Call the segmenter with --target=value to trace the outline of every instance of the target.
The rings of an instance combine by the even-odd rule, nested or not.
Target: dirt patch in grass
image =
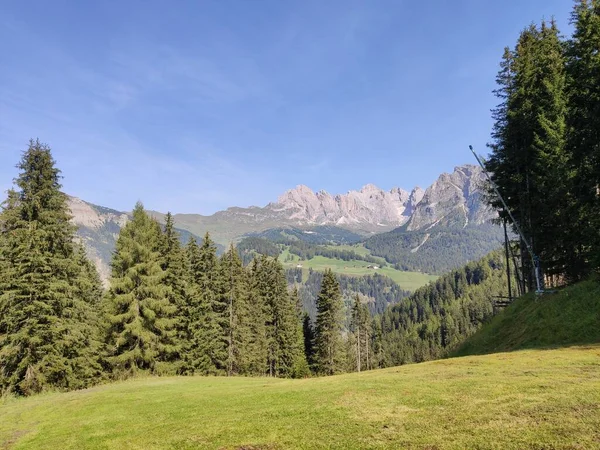
[[[0,449],[3,450],[8,450],[12,448],[17,442],[19,439],[31,431],[27,430],[18,430],[20,431],[15,431],[7,441],[1,442],[0,443]]]

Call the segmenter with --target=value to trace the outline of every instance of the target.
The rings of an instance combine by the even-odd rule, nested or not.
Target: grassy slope
[[[0,448],[31,449],[52,448],[155,449],[229,448],[266,449],[295,448],[446,448],[600,448],[600,345],[544,351],[534,350],[443,360],[375,371],[324,378],[297,380],[257,378],[154,378],[134,380],[71,393],[47,394],[25,399],[9,400],[0,405]]]
[[[528,348],[549,347],[575,344],[596,343],[600,342],[600,283],[596,281],[587,281],[566,288],[554,294],[548,294],[537,298],[532,294],[516,300],[513,304],[495,317],[477,333],[467,340],[455,354],[458,356],[499,352]]]
[[[286,249],[279,258],[286,268],[292,268],[301,263],[304,269],[312,268],[313,270],[322,271],[329,267],[333,272],[350,276],[357,276],[372,275],[376,273],[387,276],[399,284],[401,288],[409,291],[413,291],[433,280],[437,279],[437,276],[416,272],[406,272],[397,270],[392,267],[384,267],[377,270],[366,268],[374,263],[356,260],[346,261],[320,256],[316,256],[309,260],[300,260],[294,255],[294,262],[285,262],[285,259],[289,253]]]

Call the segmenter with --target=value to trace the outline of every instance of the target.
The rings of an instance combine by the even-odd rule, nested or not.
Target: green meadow
[[[302,379],[182,377],[136,379],[69,393],[53,393],[18,399],[5,399],[0,408],[0,448],[21,449],[203,449],[289,449],[329,448],[350,449],[377,448],[462,449],[466,448],[541,449],[600,449],[600,345],[590,345],[548,350],[531,350],[456,358],[387,369],[322,378]]]

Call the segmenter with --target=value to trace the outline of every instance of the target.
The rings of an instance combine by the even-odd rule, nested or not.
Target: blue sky
[[[49,143],[64,177],[64,191],[91,202],[126,211],[140,198],[148,209],[207,214],[229,206],[264,205],[297,183],[339,194],[371,182],[383,188],[425,186],[457,165],[474,162],[467,148],[469,143],[484,153],[491,126],[489,110],[497,103],[491,92],[504,45],[513,45],[522,27],[553,15],[566,35],[572,0],[538,0],[336,1],[229,0],[201,1],[51,1],[3,0],[0,5],[0,188],[5,192],[16,174],[15,166],[30,137]]]

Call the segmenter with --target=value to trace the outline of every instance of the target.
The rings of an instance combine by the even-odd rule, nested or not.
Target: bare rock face
[[[72,221],[78,228],[78,239],[85,247],[88,258],[95,264],[101,279],[106,286],[110,274],[110,261],[120,229],[126,224],[129,219],[127,214],[113,210],[93,205],[75,197],[68,197],[68,203],[72,216]]]
[[[301,185],[283,194],[276,203],[268,205],[267,209],[280,212],[285,211],[290,219],[298,221],[298,224],[323,225],[362,225],[398,226],[406,222],[409,218],[405,213],[410,200],[410,194],[402,189],[396,187],[390,191],[385,191],[372,184],[368,184],[359,191],[350,191],[346,194],[333,196],[325,191],[314,192],[308,187]]]
[[[124,226],[128,220],[127,214],[109,210],[102,212],[99,211],[90,204],[76,197],[69,197],[68,200],[69,207],[73,216],[72,220],[75,225],[95,229],[99,229],[109,222],[112,222],[116,224],[120,227]]]
[[[458,226],[479,225],[495,217],[495,213],[485,205],[482,196],[485,178],[483,171],[478,166],[466,165],[455,168],[454,172],[450,174],[444,173],[426,190],[421,200],[415,207],[407,227],[409,231],[425,229],[436,225],[451,226]]]
[[[300,185],[279,197],[278,201],[267,206],[265,210],[284,212],[288,219],[300,225],[330,225],[359,227],[364,226],[396,227],[408,223],[408,230],[418,230],[436,224],[466,226],[470,223],[477,225],[489,220],[493,215],[483,204],[481,197],[484,175],[479,167],[473,165],[457,166],[452,174],[443,173],[426,191],[416,186],[410,193],[400,188],[395,188],[390,191],[385,191],[372,184],[368,184],[358,191],[350,191],[346,194],[333,196],[325,191],[314,192],[306,186]]]

